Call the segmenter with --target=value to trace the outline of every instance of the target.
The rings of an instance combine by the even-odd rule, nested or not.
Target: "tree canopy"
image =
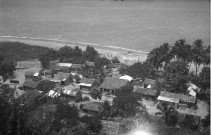
[[[165,80],[163,84],[164,85],[164,89],[166,89],[168,91],[176,93],[181,93],[179,92],[185,93],[187,89],[188,77],[188,66],[186,62],[177,60],[178,61],[174,61],[169,64],[165,69],[164,76]]]
[[[139,101],[143,101],[142,100],[141,96],[133,92],[133,86],[131,84],[127,84],[126,86],[119,88],[121,89],[116,90],[116,94],[115,92],[116,97],[113,100],[114,106],[121,110],[125,111],[125,114],[130,115],[134,115],[140,111],[143,107],[140,103]]]

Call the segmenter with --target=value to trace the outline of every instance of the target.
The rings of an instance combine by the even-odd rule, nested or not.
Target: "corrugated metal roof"
[[[164,97],[160,96],[158,96],[157,100],[160,100],[169,102],[178,103],[179,101],[179,99],[171,98]]]
[[[196,97],[182,94],[178,94],[169,92],[165,92],[163,90],[160,94],[160,96],[170,98],[178,99],[183,102],[194,103],[196,102]]]

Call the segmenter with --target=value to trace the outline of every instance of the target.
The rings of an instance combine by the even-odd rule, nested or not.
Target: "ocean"
[[[0,0],[0,36],[9,36],[48,39],[60,40],[91,44],[99,46],[106,46],[112,48],[124,48],[127,50],[145,51],[146,53],[155,47],[162,45],[165,41],[173,45],[176,40],[181,39],[186,39],[189,44],[192,44],[194,40],[201,39],[203,40],[205,45],[210,44],[210,14],[209,0],[127,0],[123,1],[119,0],[118,1],[110,0]]]

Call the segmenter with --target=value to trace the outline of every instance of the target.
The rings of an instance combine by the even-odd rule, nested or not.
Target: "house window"
[[[111,90],[112,94],[114,94],[114,90]]]
[[[100,87],[100,91],[103,92],[103,89],[101,88]]]

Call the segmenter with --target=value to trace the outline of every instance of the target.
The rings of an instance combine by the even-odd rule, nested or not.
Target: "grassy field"
[[[121,1],[107,0],[43,0],[0,0],[0,36],[12,36],[27,37],[42,38],[67,40],[85,43],[93,43],[110,47],[114,46],[124,48],[143,51],[149,51],[153,48],[160,45],[164,42],[174,43],[178,39],[183,38],[187,39],[190,44],[195,40],[199,38],[203,40],[207,45],[209,42],[209,0],[130,0]]]

